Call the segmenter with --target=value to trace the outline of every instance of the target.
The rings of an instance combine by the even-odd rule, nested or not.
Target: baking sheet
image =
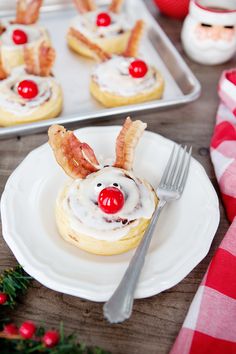
[[[4,128],[0,128],[0,138],[30,133],[43,130],[54,123],[66,123],[83,121],[89,119],[96,119],[128,113],[138,111],[146,111],[150,109],[158,109],[192,101],[198,97],[200,93],[200,85],[192,73],[159,26],[148,11],[142,0],[126,0],[126,12],[133,23],[140,18],[140,13],[146,24],[146,34],[143,39],[140,48],[140,56],[158,68],[163,74],[165,81],[165,91],[162,99],[139,104],[114,108],[105,108],[92,98],[89,92],[89,80],[91,71],[96,63],[92,60],[84,58],[69,50],[66,43],[66,33],[72,18],[78,14],[73,7],[64,5],[58,5],[58,10],[44,12],[41,16],[40,23],[45,26],[48,30],[57,53],[57,58],[53,71],[57,80],[61,83],[64,94],[64,107],[60,117],[48,120],[42,121]]]

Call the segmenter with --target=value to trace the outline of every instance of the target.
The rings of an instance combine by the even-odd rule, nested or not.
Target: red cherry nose
[[[99,193],[98,200],[98,204],[99,206],[102,210],[103,211],[108,214],[112,214],[116,213],[120,210],[121,210],[124,204],[124,196],[122,192],[118,188],[114,187],[106,187]]]
[[[15,44],[18,45],[22,45],[28,42],[28,38],[26,33],[23,31],[19,29],[17,29],[13,31],[12,38]]]

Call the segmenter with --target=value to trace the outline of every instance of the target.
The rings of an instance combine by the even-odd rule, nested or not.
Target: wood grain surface
[[[59,321],[63,320],[67,332],[75,331],[80,339],[90,345],[98,345],[116,354],[133,354],[137,353],[160,354],[165,354],[169,352],[184,319],[190,304],[212,257],[229,225],[220,200],[221,218],[220,225],[208,254],[204,260],[182,281],[176,286],[160,294],[147,299],[135,301],[133,314],[131,319],[122,324],[110,325],[103,319],[102,304],[88,301],[49,290],[36,281],[16,309],[14,315],[15,321],[19,323],[26,319],[30,319],[39,324],[45,321],[48,327],[57,326]],[[156,113],[144,114],[141,118],[149,124],[147,128],[179,143],[185,143],[193,146],[193,155],[205,168],[213,184],[218,191],[217,185],[209,154],[209,146],[214,124],[218,100],[216,89],[219,77],[223,69],[229,68],[235,65],[235,60],[221,66],[210,67],[197,65],[186,58],[181,47],[180,38],[181,22],[169,19],[158,14],[151,0],[147,0],[148,6],[174,44],[183,56],[195,74],[202,84],[202,95],[196,102],[177,108]],[[47,133],[32,135],[0,141],[0,194],[3,191],[7,178],[30,151],[47,141]],[[0,271],[7,267],[16,265],[16,261],[12,253],[0,236]],[[101,121],[96,125],[114,125],[114,121],[107,120]],[[123,123],[123,119],[116,119],[115,124]]]

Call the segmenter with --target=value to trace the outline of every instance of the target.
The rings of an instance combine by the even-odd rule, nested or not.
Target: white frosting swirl
[[[105,91],[127,97],[144,92],[152,91],[155,86],[159,86],[159,81],[156,75],[156,72],[152,66],[148,66],[148,71],[144,77],[140,78],[135,78],[130,75],[128,69],[131,62],[135,60],[135,58],[127,58],[120,56],[115,56],[111,58],[111,59],[101,63],[96,66],[92,73],[92,77],[95,82],[99,85],[100,90]]]
[[[92,12],[88,12],[84,14],[80,15],[73,19],[71,23],[71,27],[81,32],[83,35],[92,40],[98,38],[111,37],[116,36],[122,33],[131,29],[131,25],[125,14],[117,14],[110,12],[108,12],[111,18],[111,24],[108,26],[97,26],[96,23],[97,15],[102,11],[94,11]]]
[[[0,81],[0,106],[10,112],[16,115],[31,115],[34,109],[38,108],[42,104],[50,99],[53,93],[52,91],[51,82],[52,78],[38,76],[27,74],[23,66],[13,69],[11,74],[7,79]],[[17,87],[19,83],[24,80],[32,80],[37,84],[38,88],[38,94],[35,98],[31,99],[26,99],[22,97],[18,94]]]
[[[78,179],[73,182],[68,191],[63,207],[67,215],[69,215],[71,227],[77,232],[88,235],[91,237],[101,240],[116,241],[127,235],[131,227],[136,226],[139,218],[150,219],[155,209],[155,201],[154,194],[143,181],[135,177],[131,173],[121,169],[112,167],[106,167],[95,173],[90,174],[88,177],[82,180]],[[116,182],[124,195],[125,201],[123,208],[118,213],[112,214],[107,214],[101,210],[97,203],[97,199],[100,191],[104,188],[112,185]]]
[[[45,37],[45,29],[36,25],[28,25],[16,24],[12,24],[8,23],[3,23],[3,25],[6,29],[1,36],[0,39],[1,46],[6,46],[8,50],[10,49],[14,50],[15,47],[22,47],[25,45],[19,45],[15,44],[12,37],[13,35],[14,30],[18,29],[23,31],[26,33],[28,40],[26,44],[30,45],[42,38]]]

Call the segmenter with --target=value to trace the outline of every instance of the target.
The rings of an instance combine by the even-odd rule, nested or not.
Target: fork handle
[[[139,277],[145,261],[146,254],[150,244],[154,229],[161,211],[166,203],[166,201],[159,201],[158,206],[155,211],[152,219],[138,247],[135,252],[127,269],[119,285],[111,297],[104,305],[103,309],[104,315],[110,323],[115,323],[122,322],[130,317],[132,312],[134,298],[134,294]]]

